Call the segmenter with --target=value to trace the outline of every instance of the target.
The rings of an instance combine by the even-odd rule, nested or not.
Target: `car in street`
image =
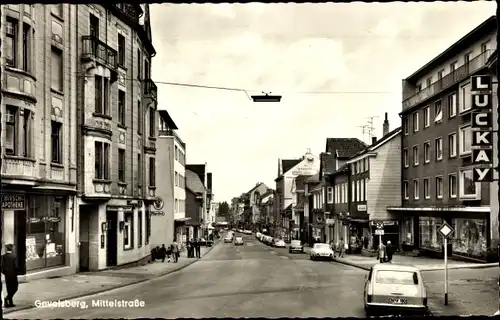
[[[274,243],[273,246],[277,248],[286,248],[286,243],[281,239],[274,239]]]
[[[258,231],[255,235],[256,238],[259,239],[260,239],[261,233],[259,232]]]
[[[289,247],[289,252],[290,254],[295,252],[304,253],[304,249],[302,244],[300,240],[292,240]]]
[[[323,243],[315,243],[313,247],[310,252],[310,259],[313,260],[325,259],[329,260],[333,260],[334,256],[334,253],[332,248],[329,244]]]
[[[421,272],[417,267],[409,265],[390,263],[378,263],[371,268],[368,275],[365,275],[364,296],[364,307],[366,316],[372,316],[380,313],[401,315],[412,314],[418,314],[429,315],[429,310],[427,304],[427,294],[426,289]]]
[[[233,236],[231,235],[226,235],[224,238],[224,243],[232,243],[233,241]]]
[[[244,245],[244,242],[242,237],[236,237],[234,243],[235,246]]]
[[[252,231],[250,230],[244,230],[244,234],[248,235],[252,235]]]

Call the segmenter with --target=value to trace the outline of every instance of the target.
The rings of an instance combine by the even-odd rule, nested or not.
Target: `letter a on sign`
[[[492,146],[492,132],[490,131],[473,131],[472,134],[472,146],[478,146],[482,147],[487,146]]]
[[[472,156],[473,164],[491,164],[492,162],[492,149],[472,149]]]
[[[493,180],[492,168],[474,168],[473,171],[473,182],[492,182]]]
[[[490,75],[478,75],[476,76],[471,76],[471,91],[491,91],[492,89],[492,79]]]

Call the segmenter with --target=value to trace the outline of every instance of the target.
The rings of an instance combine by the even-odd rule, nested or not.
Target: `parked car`
[[[226,235],[224,239],[224,243],[232,243],[233,240],[233,236],[231,235]]]
[[[333,260],[334,256],[334,253],[332,248],[329,244],[323,243],[315,243],[313,247],[310,252],[310,259],[313,260],[324,259]]]
[[[292,240],[290,245],[289,248],[289,253],[297,252],[304,253],[304,249],[302,244],[300,240]]]
[[[261,233],[259,232],[258,231],[255,235],[257,239],[261,239],[260,238]]]
[[[371,268],[369,274],[365,276],[364,299],[364,307],[366,315],[370,316],[377,313],[402,314],[412,313],[429,314],[429,310],[427,304],[427,297],[426,288],[420,270],[414,266],[392,263],[378,263]]]
[[[234,243],[235,246],[244,245],[244,242],[242,237],[236,237]]]
[[[286,242],[281,239],[274,239],[274,243],[273,246],[277,248],[286,248]]]

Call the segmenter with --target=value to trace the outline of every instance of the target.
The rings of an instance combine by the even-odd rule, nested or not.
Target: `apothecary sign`
[[[2,209],[7,210],[25,210],[25,195],[13,194],[3,194],[2,197]]]

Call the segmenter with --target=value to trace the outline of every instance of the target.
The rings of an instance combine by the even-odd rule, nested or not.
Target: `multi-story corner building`
[[[300,159],[292,159],[288,160],[282,159],[278,159],[278,176],[275,180],[276,184],[276,197],[277,205],[275,214],[281,217],[276,217],[280,222],[279,229],[277,235],[281,237],[287,241],[290,240],[296,230],[299,230],[299,212],[295,212],[293,208],[296,204],[296,198],[293,197],[292,190],[293,182],[296,177],[300,175],[315,175],[319,170],[321,161],[308,150]]]
[[[69,12],[77,17],[75,34],[77,39],[73,45],[76,54],[72,57],[74,64],[70,73],[78,76],[71,85],[75,90],[70,99],[76,99],[78,111],[74,119],[77,129],[76,143],[72,150],[78,154],[78,191],[80,251],[79,264],[80,270],[97,270],[149,258],[150,249],[151,219],[150,213],[156,194],[157,89],[151,78],[152,59],[156,53],[152,43],[148,5],[120,4],[99,5],[90,4],[67,7]],[[56,23],[52,22],[52,31],[57,30]],[[74,33],[61,31],[59,36]]]
[[[401,115],[403,122],[402,147],[402,206],[391,208],[391,211],[401,213],[403,221],[403,231],[407,236],[405,240],[425,253],[443,255],[442,239],[437,230],[445,220],[455,229],[454,238],[449,250],[450,254],[477,259],[485,259],[490,240],[498,228],[491,225],[492,221],[497,221],[497,212],[491,212],[490,204],[498,199],[490,197],[491,183],[477,183],[473,181],[471,114],[472,102],[470,76],[489,73],[488,59],[496,47],[496,17],[491,17],[403,81],[403,109]],[[496,92],[497,85],[494,79],[493,92]],[[496,94],[492,105],[497,106]],[[494,107],[494,120],[498,117]]]
[[[176,132],[178,128],[175,123],[166,110],[159,110],[159,120],[157,150],[157,165],[158,169],[156,173],[157,188],[156,192],[158,201],[163,203],[163,207],[158,206],[153,209],[161,212],[156,215],[154,223],[152,225],[151,244],[155,246],[163,244],[170,244],[174,240],[179,241],[186,232],[185,225],[185,200],[186,196],[185,185],[185,172],[186,146]]]
[[[75,45],[80,39],[77,35],[79,13],[76,7],[62,4],[54,5],[28,4],[2,4],[1,17],[1,41],[2,57],[0,64],[2,72],[1,84],[2,96],[1,107],[2,115],[2,173],[3,242],[14,244],[20,278],[30,279],[75,273],[78,265],[78,206],[75,197],[77,193],[77,160],[76,145],[77,127],[76,75],[81,68],[80,57]]]

